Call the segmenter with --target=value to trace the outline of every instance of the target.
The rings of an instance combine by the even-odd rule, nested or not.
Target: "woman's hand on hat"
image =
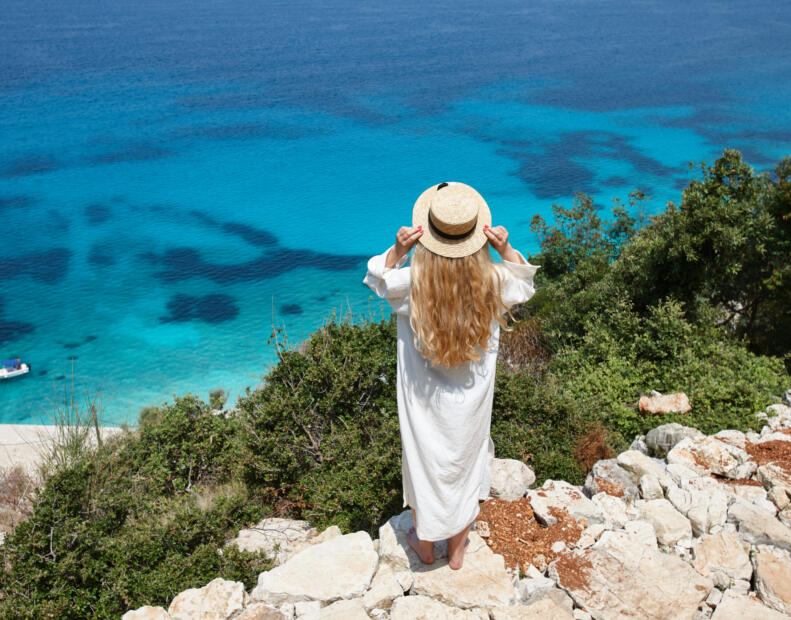
[[[509,241],[509,234],[507,230],[504,226],[495,226],[497,227],[484,226],[483,232],[487,237],[491,245],[498,253],[502,254],[507,251],[510,246]]]
[[[419,239],[423,232],[422,225],[415,227],[401,227],[396,234],[396,240],[393,251],[390,252],[386,258],[385,266],[391,268],[404,256],[407,254]]]
[[[493,227],[485,226],[484,231],[491,244],[498,252],[505,261],[513,262],[519,264],[526,264],[524,260],[516,250],[510,245],[508,231],[502,226]]]

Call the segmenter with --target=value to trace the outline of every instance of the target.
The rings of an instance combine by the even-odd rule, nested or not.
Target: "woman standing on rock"
[[[395,244],[384,253],[370,259],[364,281],[377,295],[388,300],[397,316],[397,397],[401,438],[404,506],[411,506],[415,527],[410,530],[407,541],[426,565],[434,562],[434,541],[448,540],[448,558],[451,569],[461,569],[469,529],[479,513],[479,502],[489,495],[494,447],[490,434],[494,381],[500,326],[506,327],[504,314],[516,303],[526,302],[534,293],[533,277],[539,266],[531,265],[509,244],[507,231],[503,226],[492,227],[489,207],[477,191],[462,183],[440,183],[422,192],[413,209],[413,226],[399,228]],[[503,257],[503,264],[492,263],[489,244]],[[411,267],[404,267],[408,253],[415,246]]]

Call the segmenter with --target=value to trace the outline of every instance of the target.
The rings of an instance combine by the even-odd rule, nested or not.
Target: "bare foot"
[[[434,557],[433,553],[434,545],[433,541],[423,541],[418,538],[414,527],[408,531],[407,540],[408,544],[415,550],[423,563],[428,564],[434,564]]]
[[[448,563],[451,569],[458,570],[462,568],[464,555],[466,548],[469,543],[468,533],[470,532],[471,524],[448,540]]]

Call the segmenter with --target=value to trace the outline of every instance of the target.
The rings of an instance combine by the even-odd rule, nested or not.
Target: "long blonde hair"
[[[489,341],[492,320],[496,319],[502,328],[506,327],[505,312],[511,313],[503,302],[501,292],[502,281],[491,258],[488,243],[472,255],[458,258],[445,257],[434,253],[417,243],[411,260],[410,321],[413,330],[415,348],[435,366],[453,367],[468,361],[478,361],[482,358],[479,350],[486,347]]]

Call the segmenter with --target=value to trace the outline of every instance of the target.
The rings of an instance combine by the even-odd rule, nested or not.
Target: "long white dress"
[[[496,361],[499,344],[499,324],[493,320],[490,341],[480,361],[465,363],[453,368],[433,367],[415,347],[409,317],[410,267],[403,267],[409,258],[405,255],[392,269],[384,266],[389,249],[369,259],[364,282],[380,297],[387,299],[397,316],[397,400],[402,448],[402,470],[404,505],[415,509],[417,516],[417,534],[420,539],[430,541],[444,540],[460,532],[476,518],[479,512],[479,502],[489,495],[491,480],[491,460],[494,455],[494,446],[490,436],[491,417]],[[501,276],[503,301],[508,307],[528,300],[534,293],[533,277],[539,266],[529,264],[518,251],[525,265],[506,261],[495,266]]]

